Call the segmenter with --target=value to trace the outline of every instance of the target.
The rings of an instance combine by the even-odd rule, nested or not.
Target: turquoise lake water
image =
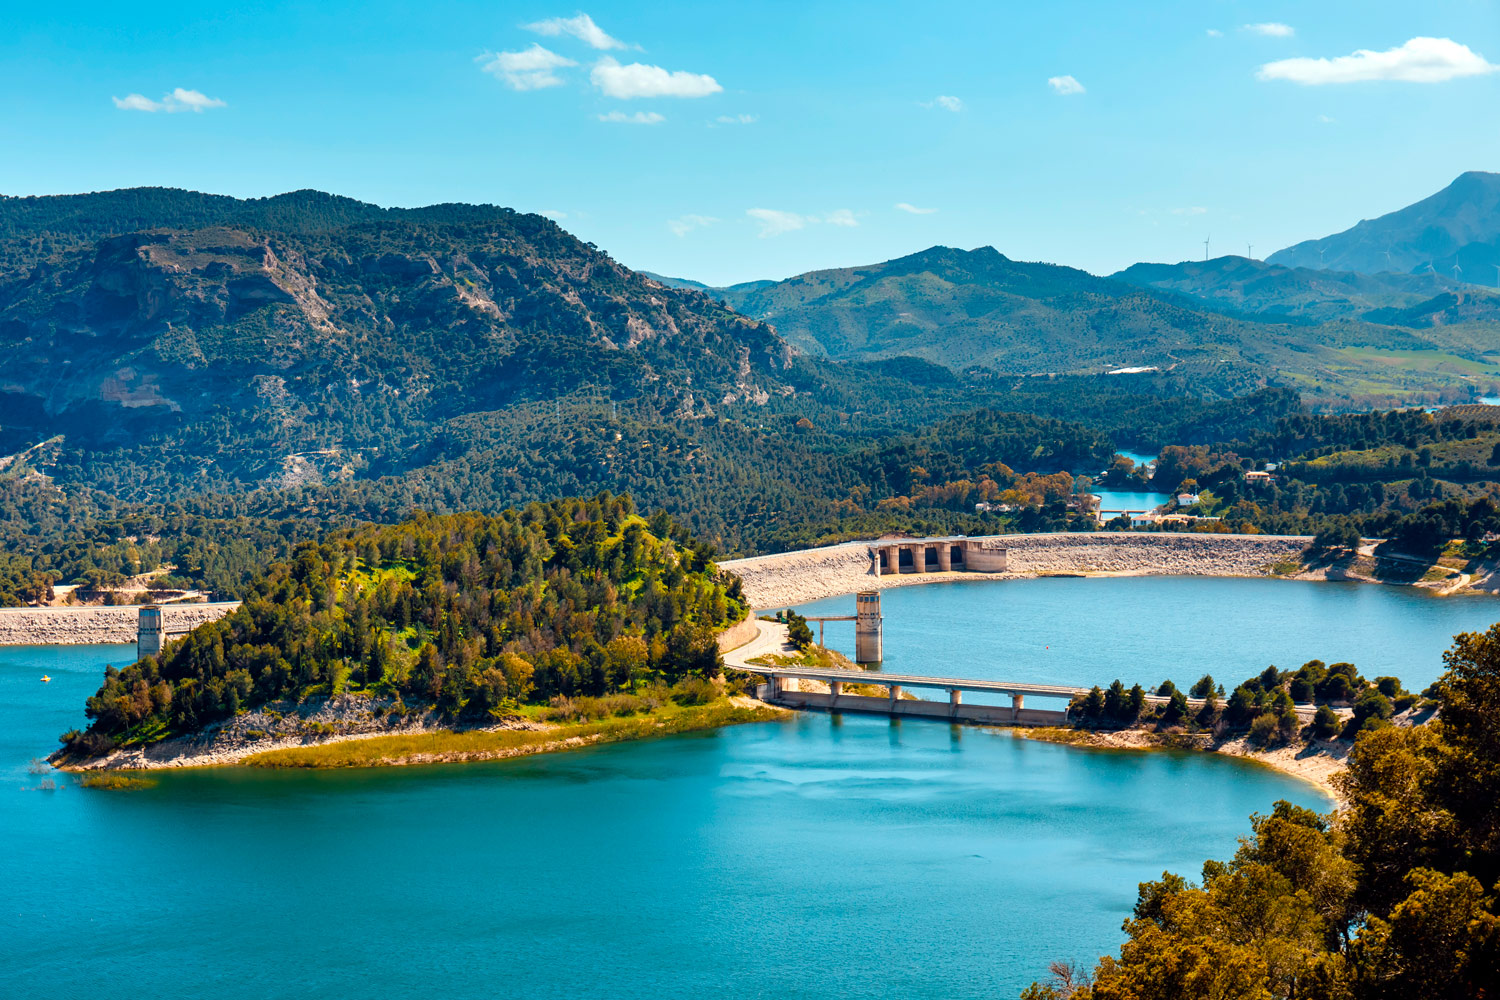
[[[1167,494],[1144,491],[1095,490],[1089,491],[1100,498],[1100,511],[1117,511],[1127,510],[1134,512],[1151,510],[1165,503],[1169,498]]]
[[[1007,581],[957,581],[883,590],[885,669],[895,672],[1079,685],[1107,684],[1115,678],[1150,686],[1169,678],[1184,688],[1207,672],[1229,688],[1271,664],[1290,670],[1311,659],[1353,662],[1366,677],[1398,675],[1409,690],[1420,691],[1440,675],[1443,652],[1458,631],[1482,631],[1500,619],[1500,600],[1483,596],[1441,598],[1411,588],[1358,584],[1255,579],[1172,577],[1054,578]],[[798,607],[803,614],[852,614],[853,599],[845,596]],[[827,645],[853,655],[853,624],[827,625]]]
[[[130,660],[131,646],[0,648],[0,993],[17,996],[300,997],[1013,997],[1053,959],[1089,960],[1116,947],[1139,881],[1230,854],[1249,817],[1282,797],[1321,809],[1328,804],[1314,788],[1252,764],[1191,753],[1106,753],[1028,742],[1001,732],[918,721],[811,714],[789,721],[496,763],[337,772],[281,773],[238,768],[161,774],[158,787],[136,792],[86,791],[62,775],[60,791],[40,791],[26,761],[53,749],[57,733],[77,724],[105,663]],[[1078,681],[1121,676],[1194,678],[1209,661],[1233,677],[1287,654],[1353,658],[1366,671],[1383,656],[1435,676],[1442,634],[1487,621],[1495,602],[1430,600],[1393,589],[1279,582],[1148,579],[937,585],[884,592],[888,667],[920,672]]]

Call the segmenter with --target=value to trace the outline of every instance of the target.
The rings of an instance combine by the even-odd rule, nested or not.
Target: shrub
[[[1191,686],[1190,693],[1191,697],[1199,699],[1210,697],[1213,693],[1215,689],[1215,683],[1213,678],[1210,674],[1206,674]]]
[[[1290,696],[1295,703],[1307,703],[1314,700],[1315,694],[1313,682],[1301,676],[1296,676],[1291,681],[1288,688]]]
[[[1254,708],[1254,696],[1245,685],[1239,685],[1234,691],[1229,698],[1225,713],[1227,720],[1233,725],[1243,725],[1251,719]]]
[[[1276,714],[1267,712],[1262,714],[1255,718],[1250,727],[1249,737],[1251,741],[1263,745],[1269,742],[1273,735],[1277,732],[1279,725],[1279,718]]]
[[[1402,692],[1401,684],[1398,678],[1389,676],[1382,676],[1375,679],[1374,684],[1379,691],[1388,698],[1393,699],[1397,698]]]
[[[670,690],[670,698],[679,705],[692,706],[709,704],[719,696],[719,690],[712,682],[696,677],[688,677],[676,683]]]
[[[1394,703],[1395,712],[1399,714],[1408,710],[1418,703],[1421,699],[1419,695],[1409,693],[1403,693],[1394,699]]]
[[[788,610],[787,615],[789,641],[799,649],[805,649],[813,644],[813,633],[804,616]]]
[[[1354,701],[1354,720],[1362,725],[1365,720],[1371,718],[1378,718],[1382,720],[1388,720],[1394,713],[1394,707],[1389,699],[1377,689],[1367,687]]]
[[[1316,736],[1323,739],[1332,738],[1338,731],[1341,725],[1341,719],[1338,713],[1328,706],[1323,705],[1318,708],[1313,721],[1313,731]]]
[[[1300,718],[1295,711],[1290,708],[1285,708],[1278,717],[1278,734],[1284,739],[1290,739],[1298,734],[1301,728]]]

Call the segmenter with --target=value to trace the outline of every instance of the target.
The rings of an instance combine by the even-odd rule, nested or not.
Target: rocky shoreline
[[[286,701],[270,704],[205,728],[200,732],[128,749],[115,750],[101,757],[77,760],[60,750],[48,759],[56,766],[69,771],[134,770],[230,765],[266,751],[388,736],[418,734],[455,729],[453,723],[429,712],[408,712],[392,700],[359,695],[341,695],[331,699],[317,699],[299,704]],[[492,732],[507,729],[542,731],[554,727],[516,716],[476,729]]]

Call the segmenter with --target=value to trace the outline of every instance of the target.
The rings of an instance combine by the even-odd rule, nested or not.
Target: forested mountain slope
[[[5,267],[0,282],[0,453],[62,434],[65,450],[88,453],[85,465],[140,451],[127,470],[139,490],[188,480],[208,489],[407,469],[440,422],[458,415],[562,396],[589,384],[607,395],[650,397],[663,412],[697,413],[711,407],[755,408],[780,391],[792,351],[764,325],[738,316],[703,294],[663,289],[541,218],[484,206],[447,206],[396,213],[312,192],[252,203],[167,190],[0,202]],[[201,226],[108,233],[147,218]]]
[[[772,324],[780,335],[802,348],[836,359],[866,359],[910,355],[959,369],[975,365],[1007,373],[1090,372],[1153,366],[1191,378],[1200,391],[1234,395],[1269,379],[1287,378],[1312,388],[1314,373],[1370,365],[1341,355],[1346,349],[1426,350],[1434,345],[1409,329],[1345,319],[1317,325],[1244,317],[1242,311],[1056,265],[1013,261],[989,246],[970,251],[936,247],[913,255],[869,266],[812,272],[771,284],[753,282],[716,291],[734,309]],[[1428,380],[1435,388],[1448,382],[1441,376]],[[1376,370],[1377,381],[1389,375]]]

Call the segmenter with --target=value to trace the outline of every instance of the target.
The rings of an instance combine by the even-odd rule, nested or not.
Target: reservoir
[[[124,793],[80,789],[69,775],[29,774],[27,761],[53,750],[58,732],[84,723],[83,699],[97,687],[104,664],[129,662],[132,646],[0,648],[0,962],[17,994],[71,998],[111,993],[171,998],[473,996],[528,997],[1013,997],[1054,959],[1089,962],[1117,946],[1139,882],[1172,869],[1192,878],[1205,858],[1229,856],[1253,813],[1282,798],[1323,810],[1329,803],[1315,788],[1253,764],[1199,753],[1092,751],[1027,741],[1005,732],[910,720],[817,714],[701,734],[490,763],[332,772],[269,772],[246,768],[153,773],[157,787]],[[1436,676],[1448,634],[1487,625],[1494,602],[1432,599],[1395,588],[1232,580],[1139,578],[1103,580],[1057,579],[898,588],[884,592],[888,667],[905,671],[1083,683],[1241,675],[1313,657],[1353,659],[1366,674],[1397,672],[1414,688]],[[853,643],[830,624],[830,645]],[[36,790],[50,776],[60,790]]]
[[[1101,687],[1116,679],[1153,687],[1170,678],[1184,689],[1207,672],[1228,690],[1271,664],[1291,670],[1312,659],[1353,662],[1365,677],[1399,676],[1408,690],[1420,692],[1442,672],[1442,654],[1458,631],[1483,631],[1500,619],[1500,602],[1486,596],[1437,597],[1415,588],[1349,583],[1288,581],[1265,578],[1160,577],[1048,578],[1001,581],[962,580],[882,590],[885,668],[892,672]],[[805,615],[852,614],[853,598],[840,596],[797,607]],[[827,645],[853,656],[853,624],[827,624]]]

